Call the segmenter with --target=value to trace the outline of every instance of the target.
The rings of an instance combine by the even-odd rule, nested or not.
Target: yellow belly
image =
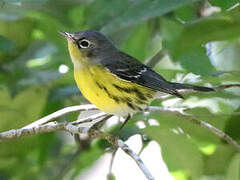
[[[145,87],[135,84],[133,84],[128,81],[123,80],[114,75],[103,68],[98,66],[92,66],[88,67],[80,68],[74,70],[74,76],[77,84],[82,93],[91,103],[95,105],[101,110],[106,113],[121,116],[125,116],[132,112],[139,111],[145,106],[149,103],[155,93],[155,91]]]

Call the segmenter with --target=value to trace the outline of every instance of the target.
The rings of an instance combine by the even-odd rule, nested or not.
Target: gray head
[[[86,59],[87,58],[90,62],[91,60],[96,61],[100,58],[107,55],[116,49],[109,39],[107,39],[104,35],[100,33],[95,31],[86,30],[84,31],[79,31],[74,33],[60,32],[63,36],[67,38],[68,42],[68,44],[69,52],[71,56],[73,61],[76,60],[80,60],[84,58]]]

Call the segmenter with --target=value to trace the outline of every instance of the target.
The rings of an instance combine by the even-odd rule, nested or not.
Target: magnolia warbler
[[[182,98],[184,97],[177,91],[181,89],[189,89],[199,91],[213,91],[214,89],[207,87],[196,86],[192,85],[169,82],[149,67],[141,63],[133,57],[132,57],[117,49],[103,34],[93,31],[87,30],[85,31],[79,31],[74,33],[60,32],[60,33],[67,38],[68,44],[68,48],[74,67],[74,74],[75,80],[81,92],[91,103],[96,105],[102,111],[112,115],[123,116],[128,116],[137,111],[142,111],[156,96],[160,92],[177,96],[177,97]]]

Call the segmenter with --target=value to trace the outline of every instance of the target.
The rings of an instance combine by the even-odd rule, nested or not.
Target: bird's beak
[[[73,34],[65,32],[63,32],[59,31],[59,33],[63,36],[68,39],[74,40],[73,35]]]

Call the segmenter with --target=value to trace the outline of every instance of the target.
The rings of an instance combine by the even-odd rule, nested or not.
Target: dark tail
[[[172,83],[171,83],[174,89],[178,90],[183,89],[189,89],[197,91],[209,92],[210,91],[215,91],[213,88],[201,86],[197,86],[188,84]]]

